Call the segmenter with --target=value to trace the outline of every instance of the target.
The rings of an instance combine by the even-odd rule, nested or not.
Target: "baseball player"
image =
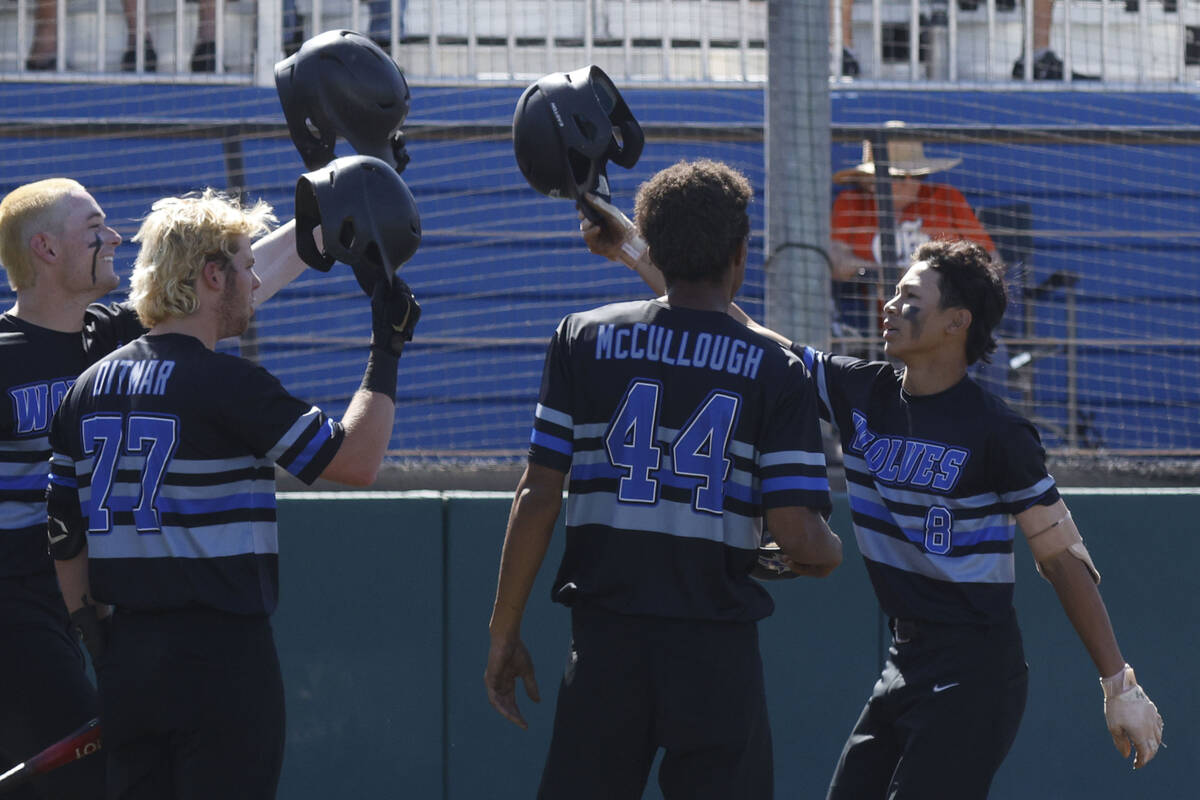
[[[1037,429],[967,377],[967,366],[987,357],[997,346],[992,334],[1008,303],[1002,267],[973,242],[932,241],[918,248],[883,312],[884,352],[904,368],[822,353],[801,345],[789,345],[812,371],[823,415],[840,431],[856,538],[894,639],[883,672],[844,748],[828,792],[829,800],[899,800],[936,797],[985,798],[993,777],[1015,738],[1026,700],[1027,672],[1013,601],[1013,539],[1018,527],[1027,539],[1041,574],[1050,581],[1099,673],[1107,724],[1118,751],[1140,769],[1154,757],[1162,741],[1163,720],[1121,654],[1097,585],[1101,579],[1046,466]],[[604,227],[585,220],[580,224],[590,248],[638,271],[653,289],[662,280],[649,254],[638,244],[625,216],[598,198],[592,204],[606,215]],[[735,318],[749,320],[739,308],[730,306]],[[753,329],[784,339],[750,322]]]
[[[774,609],[768,593],[751,577],[764,522],[800,571],[823,577],[841,562],[841,541],[827,528],[828,487],[812,389],[799,359],[725,313],[745,274],[751,189],[743,175],[717,162],[699,161],[666,168],[640,187],[637,203],[638,225],[663,268],[668,292],[657,300],[609,305],[565,317],[549,344],[526,470],[520,480],[509,519],[492,618],[485,681],[491,704],[511,722],[526,727],[515,698],[515,680],[521,678],[531,699],[539,699],[533,667],[519,630],[523,611],[559,512],[564,479],[568,482],[566,546],[551,598],[571,608],[572,635],[567,669],[560,686],[553,735],[537,797],[609,800],[641,797],[657,748],[665,749],[658,780],[666,798],[770,798],[773,792],[772,752],[756,623]]]
[[[89,364],[144,331],[128,304],[102,305],[92,303],[119,285],[112,258],[121,238],[105,221],[104,211],[81,184],[68,179],[49,179],[17,187],[0,204],[0,257],[17,302],[0,317],[0,372],[4,377],[4,391],[0,393],[0,651],[10,655],[0,659],[0,764],[4,769],[43,748],[98,714],[95,690],[87,678],[80,648],[68,628],[68,620],[47,548],[45,493],[49,470],[48,429],[53,412],[76,377]],[[254,250],[265,282],[257,297],[261,303],[305,268],[295,253],[293,223],[289,223],[257,242]],[[103,790],[103,758],[94,756],[41,777],[25,797],[46,796],[68,800],[99,797]]]
[[[96,663],[108,760],[108,798],[274,798],[283,755],[284,718],[282,682],[269,622],[277,600],[274,463],[309,483],[319,477],[363,487],[373,481],[392,431],[398,358],[420,314],[408,288],[387,271],[372,289],[372,344],[362,387],[354,396],[341,423],[289,394],[269,372],[233,355],[213,352],[218,339],[243,333],[253,313],[255,293],[261,288],[251,243],[275,219],[265,202],[248,207],[208,190],[201,196],[163,199],[155,204],[134,239],[142,245],[131,278],[131,303],[147,333],[88,367],[66,393],[50,427],[51,481],[48,499],[52,544],[68,609],[96,621],[103,603],[114,607],[109,625],[94,624],[87,639]]]

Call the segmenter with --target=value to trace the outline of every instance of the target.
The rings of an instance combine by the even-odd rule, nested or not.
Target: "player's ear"
[[[45,232],[40,232],[33,235],[30,240],[29,245],[34,254],[43,259],[50,260],[56,257],[50,237]]]
[[[959,307],[954,309],[953,313],[947,326],[947,333],[958,335],[965,335],[969,329],[973,316],[969,309]]]
[[[224,285],[225,275],[224,264],[219,260],[210,258],[205,260],[200,277],[205,286],[212,291],[220,291]]]

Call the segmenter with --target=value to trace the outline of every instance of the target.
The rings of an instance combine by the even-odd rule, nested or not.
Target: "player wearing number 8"
[[[1045,465],[1037,430],[968,378],[967,368],[996,349],[992,333],[1007,304],[1002,268],[979,245],[938,240],[919,247],[884,311],[884,351],[904,367],[817,352],[758,325],[731,303],[730,315],[793,349],[812,371],[822,416],[836,424],[840,435],[856,537],[883,612],[889,616],[893,638],[883,673],[844,748],[827,800],[924,800],[928,798],[983,799],[1016,734],[1025,703],[1027,670],[1013,606],[1013,541],[1017,527],[1026,536],[1039,570],[1052,584],[1102,678],[1105,717],[1116,748],[1126,757],[1136,749],[1135,769],[1152,760],[1162,742],[1163,720],[1123,659],[1098,590],[1099,575]],[[601,226],[584,220],[581,229],[591,251],[633,268],[656,292],[663,285],[655,254],[640,246],[627,218],[611,204],[592,200],[605,219]]]
[[[283,687],[269,622],[277,601],[278,573],[274,464],[308,483],[319,477],[362,487],[374,480],[393,427],[397,359],[420,313],[408,289],[389,272],[372,289],[373,338],[363,387],[352,398],[343,424],[288,393],[270,373],[239,357],[214,351],[217,340],[243,333],[253,313],[255,291],[260,288],[251,243],[275,219],[266,203],[246,206],[209,190],[202,195],[159,200],[134,239],[142,244],[132,278],[131,303],[149,332],[86,369],[65,396],[51,424],[51,485],[47,500],[62,588],[70,606],[85,596],[115,607],[106,649],[94,651],[108,758],[108,798],[274,797],[283,755]]]
[[[666,798],[759,800],[773,796],[772,752],[756,623],[774,610],[770,595],[752,577],[764,520],[785,553],[820,577],[841,562],[841,543],[823,521],[830,504],[814,394],[799,359],[727,315],[726,308],[742,283],[747,255],[749,183],[726,165],[704,161],[676,164],[652,177],[638,192],[638,223],[666,274],[667,294],[657,300],[616,304],[565,317],[549,343],[526,469],[516,491],[502,557],[485,679],[491,703],[507,718],[524,728],[514,692],[517,677],[537,701],[532,662],[519,634],[523,611],[560,509],[564,478],[568,484],[565,553],[553,585],[553,599],[573,610],[569,663],[559,691],[554,730],[538,796],[546,800],[632,800],[641,796],[657,748],[665,748],[658,779]]]

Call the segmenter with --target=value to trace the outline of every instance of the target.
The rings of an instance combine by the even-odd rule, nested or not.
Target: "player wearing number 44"
[[[95,690],[87,678],[78,645],[68,633],[67,614],[47,549],[45,490],[49,469],[48,429],[53,411],[79,373],[91,363],[145,332],[129,304],[98,305],[93,302],[119,286],[112,259],[122,237],[107,224],[101,207],[79,182],[57,178],[25,184],[9,193],[0,204],[0,260],[16,296],[15,305],[0,317],[0,374],[4,375],[0,401],[0,653],[11,654],[0,662],[0,770],[45,747],[98,714]],[[292,222],[254,243],[264,282],[257,295],[260,303],[299,274],[305,266],[296,254]],[[70,800],[103,795],[103,758],[96,755],[39,778],[35,788],[48,796]]]
[[[992,331],[1007,307],[1002,268],[974,243],[937,241],[920,246],[883,311],[884,352],[904,367],[820,353],[759,327],[734,305],[729,313],[789,346],[810,368],[823,415],[839,428],[856,538],[883,612],[891,619],[892,643],[883,672],[843,751],[827,796],[832,800],[923,800],[936,797],[983,798],[1017,731],[1026,700],[1027,670],[1012,602],[1014,574],[1013,539],[1018,526],[1027,539],[1040,572],[1052,585],[1101,676],[1105,718],[1117,749],[1126,757],[1136,749],[1135,769],[1153,759],[1162,741],[1162,720],[1122,656],[1097,586],[1100,577],[1044,463],[1044,452],[1035,428],[969,379],[966,368],[995,349]],[[663,281],[646,248],[622,213],[599,199],[592,204],[604,213],[603,227],[584,220],[580,229],[593,252],[628,264],[656,291]]]
[[[519,630],[523,612],[559,513],[564,479],[568,480],[565,550],[551,596],[571,608],[572,639],[538,798],[629,800],[641,797],[657,748],[665,748],[658,779],[666,798],[770,798],[773,790],[772,751],[756,625],[774,609],[769,594],[752,577],[764,519],[783,550],[809,575],[824,577],[841,562],[841,543],[823,521],[830,505],[814,394],[799,359],[725,313],[744,276],[751,188],[742,175],[714,161],[668,167],[640,187],[638,221],[664,265],[668,292],[657,300],[616,304],[565,317],[549,344],[526,467],[511,509],[492,618],[485,680],[490,702],[504,717],[525,728],[514,687],[520,677],[531,699],[538,700],[534,669]]]
[[[213,351],[218,340],[243,333],[253,313],[255,292],[261,289],[251,239],[267,231],[274,218],[265,202],[249,207],[208,190],[203,195],[158,200],[134,239],[142,245],[131,277],[131,303],[147,333],[86,369],[67,392],[50,426],[51,480],[47,503],[60,582],[69,608],[114,606],[109,630],[97,625],[90,640],[101,698],[110,798],[274,797],[283,755],[284,718],[282,681],[268,618],[277,603],[278,571],[274,463],[308,483],[319,477],[360,487],[373,481],[393,429],[397,361],[420,312],[407,288],[387,270],[365,287],[372,292],[372,344],[362,388],[354,395],[341,423],[289,394],[269,372],[239,357]]]

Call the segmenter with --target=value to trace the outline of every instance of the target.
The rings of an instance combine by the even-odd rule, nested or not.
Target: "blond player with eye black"
[[[985,798],[994,775],[1015,738],[1026,701],[1027,669],[1013,604],[1014,540],[1018,528],[1027,540],[1041,574],[1053,585],[1063,608],[1096,666],[1101,683],[1106,721],[1116,747],[1125,758],[1135,751],[1134,769],[1149,763],[1162,744],[1163,721],[1121,653],[1098,587],[1100,576],[1045,464],[1044,451],[1035,427],[969,378],[967,368],[996,349],[992,333],[1007,305],[1002,267],[982,248],[970,242],[933,241],[918,247],[883,312],[884,353],[904,366],[837,356],[788,342],[813,373],[823,417],[837,426],[843,448],[850,506],[858,545],[893,636],[885,667],[841,755],[827,800],[909,800]],[[647,249],[622,213],[606,203],[595,202],[606,218],[603,227],[584,220],[580,227],[592,251],[632,267],[657,291],[662,281]],[[731,305],[730,314],[744,319],[743,311]]]

